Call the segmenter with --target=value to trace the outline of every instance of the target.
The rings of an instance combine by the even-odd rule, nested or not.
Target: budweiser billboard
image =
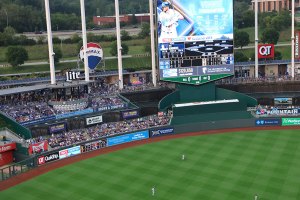
[[[274,58],[274,52],[275,52],[274,48],[274,44],[259,44],[258,47],[258,57],[259,59],[270,58]]]
[[[295,53],[294,56],[295,54],[295,59],[300,59],[299,47],[300,31],[296,31],[295,34]]]
[[[0,153],[8,151],[12,151],[12,150],[16,149],[16,143],[8,143],[10,144],[5,144],[1,146],[0,147]]]
[[[30,155],[31,154],[36,153],[40,153],[48,150],[48,143],[47,141],[43,141],[38,143],[32,144],[30,145],[28,149]]]

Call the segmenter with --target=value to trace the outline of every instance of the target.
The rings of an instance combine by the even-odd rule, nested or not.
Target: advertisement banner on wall
[[[103,122],[102,114],[101,116],[97,116],[86,118],[86,125],[98,124],[99,123]]]
[[[38,143],[32,144],[30,144],[28,150],[30,155],[34,153],[38,153],[46,151],[48,151],[48,141],[43,141]]]
[[[38,165],[41,165],[49,162],[54,161],[59,159],[59,154],[58,152],[54,152],[54,153],[49,154],[38,157]]]
[[[16,149],[16,144],[14,141],[13,143],[5,144],[0,146],[0,153],[8,151],[12,151],[12,150]]]
[[[164,135],[173,134],[174,134],[174,128],[172,127],[160,127],[162,128],[151,129],[150,132],[150,137],[155,137]]]
[[[111,146],[120,144],[135,141],[149,138],[149,131],[147,130],[143,130],[145,131],[141,131],[129,134],[118,136],[110,138],[107,138],[107,146]]]
[[[300,124],[300,118],[282,118],[282,126],[299,126]]]
[[[67,158],[68,156],[68,149],[64,149],[64,150],[59,151],[59,159]]]
[[[258,119],[256,120],[255,121],[255,126],[280,126],[281,124],[281,120],[279,119]]]
[[[138,118],[139,116],[139,110],[137,109],[133,110],[127,111],[122,111],[121,113],[122,117],[121,115],[122,119],[126,120],[124,119],[127,119]]]
[[[65,122],[61,123],[60,123],[49,125],[49,132],[50,134],[55,133],[62,132],[67,130],[67,127]]]
[[[68,157],[80,154],[81,152],[80,146],[74,146],[76,147],[72,147],[67,149],[68,151]]]

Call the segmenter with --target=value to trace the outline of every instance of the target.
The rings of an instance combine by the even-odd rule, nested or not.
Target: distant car
[[[44,32],[42,31],[35,31],[35,34],[42,34]]]
[[[96,27],[92,28],[92,30],[101,30],[101,28],[99,27]]]

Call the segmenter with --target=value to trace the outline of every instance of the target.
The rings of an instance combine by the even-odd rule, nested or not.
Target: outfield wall
[[[258,118],[256,119],[247,119],[231,120],[215,121],[196,123],[191,123],[183,125],[155,127],[148,129],[131,132],[113,136],[100,138],[93,140],[76,144],[71,146],[65,147],[33,156],[28,159],[2,169],[0,169],[0,181],[5,180],[17,175],[38,167],[55,161],[59,162],[60,160],[64,159],[96,150],[104,148],[146,139],[175,134],[204,131],[211,130],[239,128],[243,128],[266,127],[271,126],[275,127],[284,126],[296,126],[300,127],[300,118]]]

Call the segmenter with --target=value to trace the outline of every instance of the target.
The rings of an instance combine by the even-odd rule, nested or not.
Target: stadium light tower
[[[118,63],[118,67],[119,83],[119,89],[123,89],[123,80],[122,57],[121,36],[120,38],[120,27],[119,10],[119,1],[117,0],[115,0],[115,9],[116,23],[117,41]]]
[[[150,20],[150,29],[151,45],[151,52],[152,68],[152,78],[153,84],[156,88],[157,82],[156,72],[155,63],[155,52],[154,29],[154,19],[153,14],[154,16],[153,9],[153,0],[149,0],[149,4]]]
[[[255,7],[254,5],[255,13],[255,78],[258,78],[258,0],[255,0]]]
[[[89,82],[89,70],[87,54],[86,51],[87,53],[87,41],[86,30],[86,26],[85,9],[85,5],[84,0],[80,0],[81,12],[82,28],[83,47],[84,57],[84,61],[85,77],[85,81]]]
[[[291,36],[291,40],[292,44],[291,45],[291,71],[292,69],[291,74],[292,78],[294,78],[295,74],[295,42],[294,31],[295,33],[294,26],[294,22],[295,18],[294,20],[295,10],[295,0],[292,0],[292,22],[291,26],[292,26]]]
[[[55,74],[54,58],[55,54],[53,50],[52,35],[51,24],[50,11],[49,0],[45,0],[45,6],[46,18],[47,30],[48,48],[49,56],[50,70],[51,84],[55,84],[56,83]]]

